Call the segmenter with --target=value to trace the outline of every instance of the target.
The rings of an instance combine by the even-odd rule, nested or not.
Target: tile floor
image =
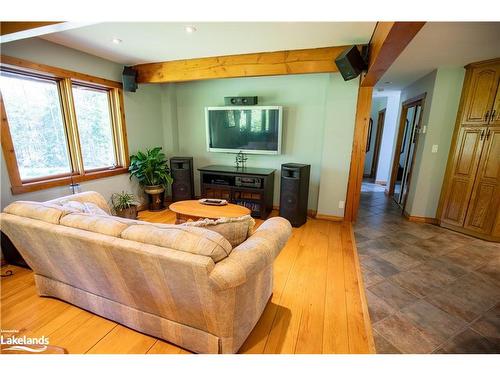
[[[376,346],[378,353],[500,353],[500,245],[470,237],[432,225],[409,222],[401,215],[401,211],[395,202],[384,195],[383,189],[373,183],[363,182],[359,215],[355,228],[355,234],[365,285],[367,298]]]

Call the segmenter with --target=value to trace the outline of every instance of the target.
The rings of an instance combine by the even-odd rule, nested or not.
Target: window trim
[[[21,180],[5,107],[2,96],[0,91],[1,127],[1,143],[13,194],[19,194],[76,183],[113,176],[119,174],[128,173],[129,159],[128,144],[125,119],[122,83],[46,65],[8,56],[0,55],[0,70],[26,75],[32,75],[57,81],[60,96],[64,127],[67,140],[72,172],[68,174],[53,176],[26,181]],[[108,91],[109,105],[117,166],[113,168],[103,168],[96,170],[84,170],[72,91],[72,83]]]

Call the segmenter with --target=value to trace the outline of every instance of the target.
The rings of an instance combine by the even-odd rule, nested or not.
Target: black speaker
[[[310,169],[310,165],[293,163],[289,163],[281,165],[281,175],[280,198],[279,215],[289,220],[294,227],[299,227],[305,223],[307,218],[308,193],[309,189]]]
[[[131,67],[124,67],[124,69],[122,75],[123,90],[126,91],[130,92],[134,92],[136,91],[138,87],[137,82],[137,71]]]
[[[194,182],[193,159],[192,157],[172,157],[170,160],[170,168],[173,179],[172,190],[172,201],[174,202],[184,200],[190,200],[194,199]]]
[[[225,105],[257,105],[258,103],[258,97],[256,96],[251,96],[249,97],[224,97]]]
[[[355,45],[353,45],[340,54],[335,60],[335,62],[339,70],[345,81],[353,79],[357,77],[361,72],[367,68],[367,65],[364,59]]]

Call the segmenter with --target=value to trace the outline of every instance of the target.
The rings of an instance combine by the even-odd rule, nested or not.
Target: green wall
[[[123,66],[107,60],[37,38],[33,38],[0,45],[2,54],[62,68],[105,78],[121,82],[121,74]],[[163,135],[161,101],[161,87],[157,85],[141,85],[137,93],[125,93],[124,97],[125,113],[130,154],[134,153],[139,149],[163,144]],[[19,195],[12,195],[10,189],[10,183],[2,152],[1,161],[1,209],[14,200],[33,200],[42,201],[69,194],[69,187],[65,186],[57,187]],[[114,191],[128,190],[142,196],[142,191],[126,174],[102,179],[81,183],[82,191],[95,190],[101,193],[108,199]]]
[[[275,204],[279,204],[279,171],[282,163],[293,162],[312,164],[308,208],[328,215],[343,216],[343,209],[339,207],[339,201],[345,201],[351,152],[358,84],[357,80],[346,82],[336,73],[213,80],[174,84],[152,85],[141,85],[136,93],[125,93],[125,109],[130,154],[147,147],[163,146],[168,156],[181,155],[194,156],[195,168],[214,163],[233,165],[234,154],[207,153],[204,111],[205,106],[224,105],[223,96],[258,95],[261,105],[282,105],[284,109],[282,154],[277,156],[249,155],[248,166],[276,168],[277,172],[275,182]],[[36,38],[1,45],[3,54],[119,81],[123,67],[119,64]],[[11,195],[10,184],[2,154],[1,189],[1,208],[15,200],[45,200],[68,194],[69,188],[64,186],[21,195]],[[121,175],[82,183],[82,190],[97,190],[107,198],[115,191],[128,190],[142,196],[140,188],[125,175]],[[197,193],[199,194],[199,173],[195,172]]]
[[[465,71],[463,67],[439,68],[406,88],[402,91],[401,102],[426,92],[422,122],[422,126],[427,126],[426,134],[421,134],[419,139],[406,208],[407,213],[413,216],[427,217],[434,218],[436,214],[440,193],[445,171],[462,88]],[[433,145],[438,145],[438,153],[432,153],[431,151]]]
[[[321,188],[324,194],[329,199],[323,199],[325,207],[332,201],[338,207],[338,201],[345,199],[357,93],[357,81],[344,82],[339,74],[311,74],[286,76],[224,79],[164,85],[162,93],[164,116],[164,143],[169,145],[169,155],[193,156],[195,168],[211,164],[234,165],[234,154],[211,153],[206,150],[205,107],[224,105],[224,96],[258,95],[260,105],[280,105],[284,106],[282,154],[277,156],[263,155],[249,155],[247,165],[254,167],[276,168],[274,203],[279,205],[279,171],[282,163],[293,162],[311,164],[311,174],[308,207],[314,210],[322,210],[317,206]],[[200,194],[199,185],[199,174],[196,170],[195,175],[196,194]],[[327,212],[342,216],[344,211],[337,208]],[[332,152],[325,158],[324,147]],[[332,175],[332,181],[327,179]]]

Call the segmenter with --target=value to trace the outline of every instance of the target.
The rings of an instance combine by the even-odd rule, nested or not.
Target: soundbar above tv
[[[281,154],[282,124],[282,106],[226,106],[224,107],[209,107],[205,108],[206,120],[207,144],[207,151],[213,152],[237,153],[241,151],[245,153],[258,154]]]

